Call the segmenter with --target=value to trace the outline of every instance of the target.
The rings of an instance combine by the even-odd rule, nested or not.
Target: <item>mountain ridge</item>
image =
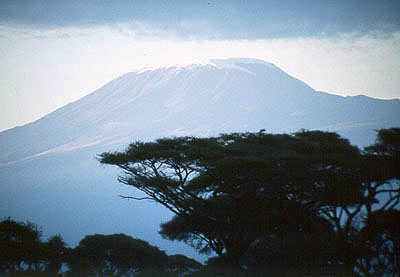
[[[348,105],[352,101],[376,103],[378,99],[368,97],[362,100],[358,96],[344,97],[314,90],[305,83],[287,74],[271,63],[256,59],[242,58],[212,59],[207,64],[193,64],[179,67],[173,66],[127,73],[113,80],[82,98],[66,105],[32,123],[0,132],[0,163],[16,162],[51,150],[69,143],[89,146],[111,139],[112,135],[104,135],[105,133],[120,132],[122,136],[131,136],[125,129],[137,127],[146,120],[151,124],[159,125],[160,122],[168,122],[169,118],[179,119],[184,114],[190,114],[201,106],[220,118],[224,117],[218,110],[223,109],[232,114],[236,112],[222,102],[232,103],[245,116],[249,113],[263,109],[275,112],[285,112],[292,117],[306,115],[309,103],[315,102],[327,106],[318,98],[325,97],[335,98],[337,103],[330,106]],[[158,136],[194,134],[199,136],[203,132],[207,135],[214,134],[206,124],[199,123],[199,115],[191,121],[198,128],[190,128],[184,123],[156,133],[154,137],[146,131],[137,138],[154,139]],[[265,122],[266,127],[259,123],[256,128],[265,128],[270,132],[296,131],[296,127],[292,125],[287,128],[279,128],[270,122]],[[306,122],[297,128],[324,129],[328,126],[334,126],[337,122],[316,125]],[[29,132],[30,142],[30,149],[22,149],[26,142],[19,141],[24,131]],[[400,103],[399,99],[385,100],[379,99],[379,103],[396,103]],[[145,116],[140,117],[147,112],[143,107],[150,109],[155,104],[159,110],[153,110]],[[219,128],[219,132],[236,131],[234,127]],[[244,130],[247,124],[243,123],[236,129]],[[232,125],[226,117],[223,125]],[[128,119],[134,115],[141,120]],[[190,106],[185,112],[183,105]],[[53,133],[46,135],[46,129]],[[47,140],[53,136],[53,142]],[[12,137],[8,142],[6,136]],[[207,108],[214,105],[215,109]],[[340,130],[335,128],[331,131]],[[181,113],[180,117],[175,115]]]

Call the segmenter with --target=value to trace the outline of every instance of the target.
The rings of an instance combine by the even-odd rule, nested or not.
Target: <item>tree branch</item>
[[[128,199],[141,200],[147,200],[156,201],[153,198],[149,197],[138,197],[128,196],[120,195],[118,196],[124,199]]]

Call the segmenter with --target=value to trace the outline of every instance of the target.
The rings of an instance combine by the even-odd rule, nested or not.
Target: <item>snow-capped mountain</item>
[[[260,60],[235,58],[224,60],[214,59],[208,63],[143,70],[125,74],[79,100],[69,104],[28,125],[0,132],[0,216],[12,216],[18,219],[28,219],[42,225],[45,231],[51,234],[61,233],[70,244],[76,244],[85,234],[123,232],[149,241],[165,249],[174,249],[176,245],[163,240],[157,234],[158,224],[171,216],[168,211],[152,203],[120,200],[116,195],[133,193],[115,181],[117,172],[111,168],[101,166],[95,159],[96,154],[123,148],[132,140],[148,140],[166,136],[194,135],[199,136],[216,135],[223,132],[257,131],[264,128],[268,132],[293,132],[302,129],[317,129],[334,131],[351,140],[353,144],[364,146],[373,142],[376,129],[400,126],[400,99],[380,100],[364,96],[344,97],[317,91],[282,71],[274,65]],[[194,252],[186,248],[174,251],[193,256]]]
[[[315,91],[306,84],[290,76],[272,64],[260,60],[238,59],[212,60],[207,65],[195,64],[182,67],[169,67],[128,73],[114,80],[80,100],[69,104],[33,123],[5,131],[0,134],[0,163],[12,162],[56,152],[63,152],[100,144],[125,144],[134,139],[151,139],[163,136],[189,135],[198,135],[202,136],[234,131],[256,131],[264,128],[268,132],[292,132],[303,128],[336,131],[351,139],[354,143],[364,145],[372,142],[374,135],[374,129],[396,125],[400,123],[399,100],[379,100],[363,96],[343,97]]]

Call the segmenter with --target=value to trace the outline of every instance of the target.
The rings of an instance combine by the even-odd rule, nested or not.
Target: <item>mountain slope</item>
[[[350,129],[363,127],[369,140],[373,135],[372,130],[380,126],[384,127],[399,124],[399,100],[379,100],[366,97],[342,97],[316,92],[304,83],[288,75],[273,65],[262,61],[250,59],[230,59],[228,60],[212,60],[211,64],[180,67],[172,67],[125,74],[78,101],[71,103],[33,123],[20,128],[16,128],[0,133],[0,163],[12,162],[49,151],[66,151],[102,143],[121,142],[125,143],[134,138],[149,139],[167,135],[183,135],[187,134],[206,135],[232,131],[265,129],[272,132],[292,132],[301,128],[314,129],[327,129],[347,134]],[[351,138],[355,143],[362,144],[371,143],[356,136]]]
[[[194,135],[201,136],[217,135],[222,132],[255,131],[266,128],[266,132],[294,132],[302,128],[335,131],[348,138],[355,144],[364,145],[372,143],[375,136],[375,129],[400,126],[400,101],[375,99],[363,96],[345,97],[315,91],[304,83],[290,76],[272,64],[255,59],[230,59],[226,60],[211,60],[210,63],[139,71],[126,74],[114,80],[83,98],[67,105],[30,124],[0,132],[0,216],[13,216],[19,219],[28,219],[42,225],[49,234],[61,233],[69,243],[76,244],[85,234],[124,232],[158,245],[162,248],[195,257],[194,251],[188,248],[176,249],[176,245],[161,239],[157,232],[159,223],[170,218],[170,213],[161,207],[149,202],[123,201],[116,196],[133,192],[116,182],[117,170],[101,166],[95,159],[96,154],[123,148],[132,140],[148,140],[166,136]]]

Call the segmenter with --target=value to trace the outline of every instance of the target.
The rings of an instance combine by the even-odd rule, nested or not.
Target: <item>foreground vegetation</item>
[[[399,274],[400,243],[399,239],[400,217],[400,128],[378,130],[376,143],[366,148],[362,151],[335,133],[316,131],[304,131],[293,134],[265,134],[262,129],[259,133],[236,133],[207,138],[185,137],[159,139],[154,142],[134,142],[123,152],[100,154],[100,163],[115,165],[123,169],[118,181],[135,188],[143,194],[127,197],[140,200],[149,199],[163,205],[176,215],[169,221],[162,224],[160,232],[165,238],[186,242],[202,252],[213,252],[219,256],[214,262],[228,271],[240,274],[247,272],[290,274],[294,272],[308,274],[312,272],[337,275]]]
[[[182,255],[168,255],[164,252],[142,240],[133,238],[123,234],[103,235],[88,235],[80,241],[79,245],[74,248],[68,248],[61,236],[57,235],[50,238],[45,242],[41,240],[41,230],[35,225],[31,223],[17,222],[9,218],[7,218],[0,222],[0,276],[80,276],[84,277],[88,276],[179,276],[200,269],[202,265],[194,260]]]
[[[47,242],[40,242],[40,233],[34,225],[6,219],[1,223],[0,274],[11,275],[18,273],[63,274],[69,276],[304,276],[400,276],[400,128],[378,130],[376,143],[361,150],[334,133],[315,131],[304,131],[292,134],[242,133],[227,134],[208,138],[183,137],[160,139],[154,142],[134,142],[123,152],[101,154],[98,159],[101,163],[115,165],[123,169],[118,181],[136,188],[136,194],[124,197],[140,200],[151,200],[163,205],[175,214],[171,220],[161,224],[160,233],[164,238],[186,242],[202,253],[213,253],[218,256],[209,259],[203,266],[191,259],[180,255],[170,256],[144,241],[121,234],[86,236],[75,249],[68,249],[60,236],[51,237]]]

